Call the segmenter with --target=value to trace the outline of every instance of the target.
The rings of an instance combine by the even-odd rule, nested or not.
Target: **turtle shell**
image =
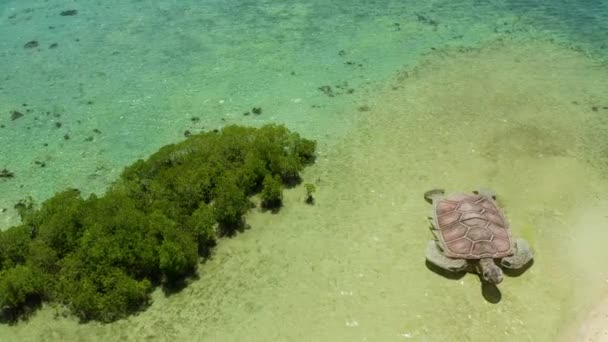
[[[514,245],[508,223],[503,213],[493,198],[477,194],[456,193],[434,202],[433,222],[434,226],[433,232],[447,257],[469,259],[494,258],[500,258],[513,255]]]

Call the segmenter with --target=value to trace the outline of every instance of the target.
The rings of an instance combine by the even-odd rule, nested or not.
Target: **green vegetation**
[[[299,172],[307,165],[313,163],[316,142],[302,138],[283,126],[269,125],[259,128],[228,126],[221,131],[192,135],[182,142],[165,146],[145,160],[140,160],[127,167],[102,197],[92,195],[85,199],[76,188],[57,193],[38,207],[29,199],[16,205],[23,223],[0,233],[0,316],[12,316],[33,301],[50,301],[64,304],[82,320],[112,321],[142,309],[148,304],[150,292],[157,286],[171,287],[193,274],[200,259],[208,257],[217,237],[234,234],[245,226],[244,214],[253,206],[248,197],[261,192],[263,207],[280,208],[283,186],[299,182]]]
[[[304,185],[306,192],[305,202],[308,204],[314,204],[314,199],[313,194],[316,190],[315,184],[307,183]]]
[[[276,209],[281,207],[282,203],[283,194],[282,193],[282,187],[281,180],[277,177],[269,174],[265,176],[263,183],[263,188],[261,193],[262,205],[264,208],[271,209]]]

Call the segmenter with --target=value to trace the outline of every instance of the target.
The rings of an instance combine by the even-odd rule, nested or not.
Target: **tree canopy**
[[[230,125],[219,131],[192,135],[182,142],[165,146],[145,160],[139,160],[124,169],[120,176],[102,196],[92,195],[84,199],[78,189],[62,190],[36,207],[30,199],[17,205],[22,223],[0,233],[0,311],[18,316],[23,306],[32,301],[51,301],[63,304],[82,320],[114,321],[142,309],[149,303],[149,295],[156,286],[169,285],[193,274],[200,259],[208,255],[218,236],[233,234],[244,226],[244,215],[252,206],[249,196],[261,193],[265,205],[276,207],[281,202],[283,186],[298,180],[300,170],[313,162],[317,142],[303,138],[281,125],[268,125],[258,128]]]

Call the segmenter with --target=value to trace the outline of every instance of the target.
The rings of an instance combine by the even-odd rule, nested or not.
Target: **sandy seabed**
[[[568,341],[587,342],[604,342],[608,341],[608,294],[605,294],[603,298],[589,310],[589,312],[583,314],[579,322],[574,326],[570,332],[564,334],[563,339],[564,342]]]

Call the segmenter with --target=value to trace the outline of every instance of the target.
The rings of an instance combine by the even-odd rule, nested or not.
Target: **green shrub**
[[[84,321],[93,320],[104,322],[110,322],[124,317],[146,306],[149,302],[149,294],[152,289],[150,281],[146,279],[138,280],[129,276],[122,270],[117,267],[102,265],[91,269],[85,267],[76,259],[67,257],[59,282],[59,300],[67,305],[75,315]]]
[[[139,160],[128,166],[102,196],[93,195],[84,200],[78,190],[72,189],[59,192],[37,207],[30,198],[16,205],[23,223],[0,234],[0,304],[6,308],[18,307],[33,296],[66,304],[75,315],[85,320],[113,321],[145,307],[154,286],[176,284],[195,271],[200,256],[207,257],[219,234],[232,234],[244,226],[244,216],[253,205],[247,197],[260,193],[264,207],[280,207],[283,186],[299,181],[299,172],[314,160],[315,141],[304,139],[280,125],[269,125],[259,128],[244,127],[232,125],[220,131],[193,135],[181,142],[164,146],[145,160]]]
[[[274,177],[270,175],[266,175],[263,182],[263,188],[261,193],[262,205],[265,208],[271,209],[278,208],[282,205],[283,193],[281,182],[278,177]]]
[[[237,180],[237,185],[244,190],[247,195],[252,195],[258,192],[264,178],[268,173],[263,161],[253,153],[249,153],[245,158],[242,166],[238,169],[233,171]]]
[[[87,230],[80,242],[80,247],[76,253],[82,261],[93,267],[101,264],[119,267],[129,274],[138,277],[149,277],[158,272],[158,262],[157,249],[162,240],[162,234],[161,229],[165,229],[166,225],[175,226],[174,222],[163,215],[156,212],[148,215],[136,208],[132,200],[122,193],[110,191],[105,197],[98,199],[91,203],[91,213],[87,215],[86,224]]]
[[[36,239],[30,242],[27,258],[27,265],[36,270],[42,274],[55,275],[60,269],[58,256],[56,251],[43,241],[39,239]]]
[[[29,251],[31,239],[31,235],[30,228],[24,225],[20,225],[7,230],[0,233],[0,270],[7,269],[16,266],[16,265],[25,263],[27,255]]]
[[[194,211],[184,226],[184,227],[194,239],[197,243],[199,254],[204,257],[208,256],[210,253],[210,247],[213,246],[216,233],[216,220],[214,214],[213,208],[209,205],[202,203],[200,207]]]
[[[305,186],[306,193],[305,202],[309,204],[314,204],[314,199],[313,194],[316,190],[315,184],[307,183],[303,186]]]
[[[160,260],[160,269],[168,279],[174,279],[182,277],[193,272],[198,261],[198,248],[192,237],[182,232],[174,230],[165,234],[164,239],[158,251]]]
[[[82,235],[84,231],[83,222],[83,212],[87,203],[82,198],[79,191],[74,189],[70,189],[58,193],[41,204],[41,208],[27,217],[24,223],[31,228],[33,233],[40,239],[46,243],[55,250],[60,258],[78,247],[78,240]]]
[[[314,163],[315,159],[315,152],[317,145],[316,141],[312,140],[304,139],[300,138],[296,133],[296,139],[294,139],[293,153],[297,156],[299,160],[302,165],[308,165]]]
[[[43,286],[41,277],[33,271],[30,267],[22,265],[18,265],[14,267],[0,271],[0,309],[4,310],[9,309],[14,309],[25,303],[29,297],[41,295]]]
[[[250,206],[250,203],[247,198],[243,189],[238,188],[236,178],[230,175],[226,175],[218,180],[214,193],[214,201],[212,202],[216,221],[218,222],[223,233],[230,234],[241,227],[243,223],[242,217]]]

